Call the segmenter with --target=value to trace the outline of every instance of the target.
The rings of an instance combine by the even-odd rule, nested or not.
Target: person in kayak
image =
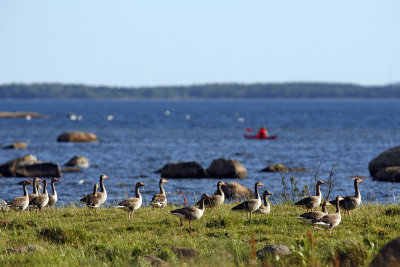
[[[257,138],[267,138],[269,135],[265,127],[263,125],[259,130],[257,134]]]

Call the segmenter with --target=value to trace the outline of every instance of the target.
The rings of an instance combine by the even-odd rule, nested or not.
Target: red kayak
[[[270,136],[266,137],[259,137],[256,135],[250,135],[244,134],[244,137],[247,139],[257,139],[266,140],[277,139],[277,135]]]

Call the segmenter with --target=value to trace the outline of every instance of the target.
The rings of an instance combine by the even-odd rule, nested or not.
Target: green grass
[[[0,266],[33,265],[83,266],[102,265],[107,266],[144,265],[144,261],[139,259],[139,255],[154,255],[168,261],[172,266],[190,264],[196,266],[246,266],[250,264],[281,266],[294,265],[303,266],[319,264],[321,266],[334,266],[337,261],[352,266],[365,266],[371,261],[381,247],[400,235],[400,209],[394,205],[385,205],[367,204],[354,211],[351,218],[343,214],[342,223],[331,233],[317,230],[312,234],[311,227],[297,220],[296,216],[306,211],[289,205],[274,205],[269,215],[254,214],[252,219],[247,219],[246,213],[230,211],[231,205],[226,205],[214,210],[206,209],[204,216],[198,221],[193,222],[194,229],[188,230],[186,221],[184,231],[179,231],[179,220],[168,212],[175,207],[169,206],[162,212],[144,207],[135,212],[133,220],[128,220],[126,212],[110,208],[102,208],[98,214],[90,214],[86,208],[68,207],[56,210],[46,210],[39,214],[25,212],[21,215],[11,211],[0,213]],[[258,250],[269,244],[278,244],[287,245],[294,252],[291,256],[279,258],[269,258],[263,263],[254,259],[252,245]],[[171,246],[193,247],[199,250],[200,254],[198,258],[190,260],[181,258],[172,250]],[[41,245],[45,250],[27,254],[3,253],[5,249],[18,247],[25,245]]]

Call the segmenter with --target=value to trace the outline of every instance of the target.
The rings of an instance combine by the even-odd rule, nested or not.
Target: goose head
[[[21,184],[24,185],[28,185],[34,183],[30,180],[26,180]]]
[[[263,193],[263,197],[265,197],[269,195],[273,195],[273,193],[267,190],[266,189]]]
[[[142,187],[146,185],[145,184],[141,182],[137,182],[136,184],[136,188]]]
[[[226,183],[222,182],[224,181],[220,181],[217,183],[217,187],[224,185],[226,186]]]
[[[200,200],[201,201],[207,199],[211,199],[211,197],[207,194],[202,194]]]
[[[256,182],[256,186],[263,186],[265,185],[260,182]]]
[[[164,179],[166,178],[161,178],[160,181],[160,183],[168,183],[168,180]]]
[[[325,184],[323,181],[319,180],[317,183],[317,187],[318,186]]]
[[[354,183],[359,183],[364,182],[362,179],[358,178],[357,177],[354,181],[356,182]]]
[[[51,179],[51,181],[52,183],[60,181],[59,180],[59,179],[54,177]]]
[[[108,175],[102,174],[100,175],[100,179],[106,179],[111,177],[106,176]]]

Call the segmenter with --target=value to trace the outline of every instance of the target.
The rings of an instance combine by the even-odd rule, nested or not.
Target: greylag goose
[[[363,182],[363,180],[357,178],[354,180],[355,196],[347,196],[342,199],[339,203],[340,207],[347,212],[347,213],[350,217],[350,210],[356,209],[361,203],[361,195],[359,189],[359,185],[357,185],[361,182]],[[336,199],[328,202],[331,205],[336,205],[336,201],[338,201]]]
[[[324,229],[317,227],[315,228],[322,230],[328,229],[329,231],[329,233],[331,233],[333,228],[340,224],[341,220],[341,216],[340,212],[339,201],[343,199],[342,197],[338,196],[337,195],[336,202],[336,212],[334,213],[329,214],[325,215],[321,218],[315,222],[315,225],[321,226],[325,228],[326,229]]]
[[[226,185],[224,182],[220,181],[217,184],[217,190],[215,194],[211,196],[211,198],[210,199],[206,199],[204,202],[206,206],[206,207],[211,208],[215,208],[215,207],[223,205],[225,199],[225,195],[222,189],[222,185]],[[199,201],[194,205],[200,205],[200,201]]]
[[[274,194],[267,190],[265,190],[262,197],[264,202],[264,205],[260,206],[260,207],[256,212],[264,214],[266,214],[270,213],[270,205],[268,201],[268,195],[272,195]]]
[[[261,204],[261,199],[259,193],[258,187],[260,186],[264,186],[265,185],[259,182],[256,182],[255,185],[255,198],[243,202],[236,206],[232,208],[233,211],[242,210],[246,210],[247,212],[248,217],[252,218],[252,212],[253,212],[260,208]]]
[[[23,188],[24,194],[23,196],[14,198],[14,199],[7,204],[8,207],[16,211],[23,211],[28,207],[29,203],[29,198],[27,186],[30,184],[32,184],[32,181],[27,180],[23,182]]]
[[[29,204],[29,207],[34,208],[38,211],[42,211],[42,210],[48,203],[49,199],[47,189],[47,180],[44,180],[42,181],[43,185],[43,193],[32,199]]]
[[[29,194],[29,202],[31,202],[33,198],[38,196],[39,195],[38,186],[37,186],[39,181],[41,181],[41,179],[37,177],[36,176],[33,180],[33,193]]]
[[[307,197],[295,203],[295,205],[299,207],[306,208],[308,212],[311,208],[311,211],[315,208],[321,205],[321,195],[320,186],[325,183],[321,181],[318,181],[316,185],[316,195]]]
[[[86,202],[85,203],[89,209],[90,210],[95,209],[97,213],[97,211],[101,204],[100,203],[100,199],[97,194],[98,193],[97,190],[99,188],[98,184],[95,184],[94,187],[93,193],[86,196],[85,198]]]
[[[327,206],[327,202],[324,202],[322,206],[322,211],[314,211],[301,214],[297,219],[303,220],[305,222],[309,224],[311,224],[315,226],[315,223],[324,216],[328,214],[326,207]]]
[[[151,204],[153,208],[153,212],[156,207],[161,209],[159,210],[161,211],[167,204],[167,199],[164,188],[163,187],[163,183],[168,183],[168,182],[165,178],[161,178],[159,182],[160,193],[153,196],[152,201],[151,199]]]
[[[171,211],[171,214],[178,217],[180,220],[180,228],[182,231],[183,225],[183,220],[188,220],[189,222],[189,229],[192,228],[190,223],[194,220],[197,220],[201,218],[204,212],[205,208],[205,203],[204,205],[205,200],[210,198],[207,194],[203,194],[201,197],[200,202],[200,207],[198,208],[194,206],[181,208]]]
[[[57,193],[55,187],[55,182],[57,182],[60,180],[56,178],[52,178],[51,181],[51,185],[53,194],[51,195],[49,195],[49,199],[48,204],[49,207],[55,206],[56,203],[58,199]]]
[[[100,192],[96,192],[96,194],[99,199],[99,201],[100,205],[104,203],[105,202],[107,198],[107,193],[104,184],[104,179],[111,178],[104,174],[101,174],[100,177],[99,182],[100,180]],[[79,200],[81,201],[79,202],[86,204],[86,199],[88,195],[87,195]]]
[[[139,188],[145,186],[145,184],[141,182],[137,182],[135,188],[136,197],[134,198],[129,198],[119,203],[117,207],[116,205],[116,208],[122,209],[128,212],[128,219],[133,219],[133,212],[141,207],[142,203],[142,197],[140,193]]]

